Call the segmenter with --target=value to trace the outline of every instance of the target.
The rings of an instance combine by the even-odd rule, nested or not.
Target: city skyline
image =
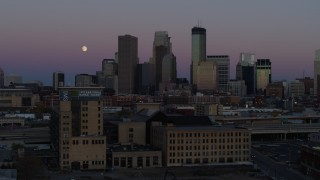
[[[301,2],[296,0],[257,2],[250,0],[245,0],[240,2],[232,1],[195,2],[191,1],[164,1],[158,2],[140,1],[136,2],[124,1],[97,2],[73,1],[38,2],[33,0],[26,2],[11,1],[1,2],[0,11],[0,21],[3,25],[1,30],[0,53],[1,66],[6,76],[10,74],[20,74],[26,82],[32,80],[41,80],[46,85],[52,84],[52,73],[56,71],[63,71],[66,75],[66,85],[73,85],[74,75],[84,73],[92,74],[101,69],[102,60],[108,58],[113,59],[118,46],[117,39],[119,35],[129,34],[138,38],[138,51],[139,63],[147,62],[152,55],[153,36],[156,31],[167,31],[171,37],[172,49],[176,57],[178,77],[190,78],[191,52],[191,29],[195,26],[199,25],[207,30],[207,55],[230,55],[230,78],[235,79],[235,68],[241,52],[250,52],[255,54],[257,59],[271,59],[273,80],[289,80],[300,78],[304,75],[313,78],[313,63],[315,56],[315,50],[320,48],[320,25],[317,21],[320,14],[320,2],[316,1]],[[82,52],[81,47],[85,45],[89,48],[87,52]]]

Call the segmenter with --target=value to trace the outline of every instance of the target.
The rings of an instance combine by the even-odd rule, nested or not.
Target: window
[[[159,160],[158,156],[153,156],[153,165],[159,165]]]

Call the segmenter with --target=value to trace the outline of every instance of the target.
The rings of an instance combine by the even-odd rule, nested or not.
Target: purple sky
[[[101,69],[101,61],[105,58],[113,58],[117,48],[117,39],[118,35],[130,34],[138,37],[140,63],[147,61],[152,54],[153,35],[155,31],[167,31],[172,38],[173,51],[177,58],[179,77],[189,77],[189,67],[191,60],[191,29],[200,20],[203,27],[207,28],[207,55],[213,55],[226,54],[231,56],[231,79],[235,74],[235,66],[239,59],[240,52],[250,52],[255,53],[257,58],[269,58],[272,62],[273,80],[285,79],[290,80],[303,76],[305,70],[305,76],[313,76],[313,69],[314,51],[320,48],[320,0],[270,0],[266,1],[248,0],[165,0],[154,1],[146,0],[116,0],[112,1],[102,0],[91,1],[87,0],[56,0],[52,1],[32,0],[24,1],[14,0],[0,1],[0,67],[4,70],[6,75],[12,73],[22,75],[25,82],[31,80],[41,80],[47,85],[51,84],[52,72],[60,70],[66,72],[66,82],[73,85],[74,75],[80,73],[95,74],[96,71]],[[81,45],[88,45],[88,53],[81,52]]]

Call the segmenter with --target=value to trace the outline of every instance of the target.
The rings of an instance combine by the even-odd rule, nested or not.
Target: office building
[[[75,86],[78,87],[84,87],[97,86],[97,76],[93,75],[85,74],[77,74],[75,77]]]
[[[228,55],[209,55],[211,56],[207,56],[207,61],[213,61],[216,65],[217,72],[216,76],[217,90],[219,92],[227,92],[228,90],[228,84],[230,77],[230,59]]]
[[[0,88],[3,88],[4,86],[4,72],[0,66]]]
[[[114,59],[104,59],[102,62],[102,71],[98,71],[96,72],[97,80],[99,85],[108,89],[111,89],[117,92],[118,81],[117,80],[117,64]]]
[[[102,103],[100,99],[103,88],[101,87],[61,87],[59,89],[60,103],[57,118],[58,116],[59,128],[59,160],[60,168],[64,170],[81,170],[106,169],[106,138],[103,134],[103,120]]]
[[[282,82],[276,82],[272,83],[269,83],[266,88],[266,96],[272,97],[276,97],[280,99],[284,98],[286,96],[285,93],[285,88]]]
[[[244,80],[247,88],[247,95],[251,95],[255,94],[256,88],[256,69],[255,65],[256,61],[255,58],[255,54],[249,53],[241,53],[240,55],[240,59],[236,67],[236,79],[239,80]]]
[[[305,94],[305,87],[303,82],[296,80],[295,81],[291,81],[290,84],[289,93],[290,97],[303,97]]]
[[[191,84],[193,84],[197,85],[197,83],[198,77],[197,79],[198,72],[197,74],[198,67],[197,67],[202,61],[206,61],[206,30],[205,28],[197,27],[193,27],[192,30],[192,53],[191,72]]]
[[[65,74],[63,72],[59,71],[55,72],[53,74],[53,88],[56,92],[58,89],[58,87],[62,87],[65,86]]]
[[[130,35],[124,35],[122,36],[118,36],[118,92],[124,94],[131,94],[135,92],[136,68],[137,68],[138,60],[138,38]]]
[[[137,78],[138,84],[137,82],[138,88],[138,93],[141,94],[153,94],[155,87],[155,78],[154,74],[155,72],[155,65],[151,63],[147,62],[142,63],[144,64],[138,64],[137,71]]]
[[[216,78],[217,72],[216,68],[216,64],[212,61],[202,61],[197,67],[197,89],[199,91],[211,91],[211,92],[215,91],[217,87]]]
[[[315,51],[314,69],[314,95],[317,95],[318,89],[318,75],[320,75],[320,49],[319,49]]]
[[[271,61],[268,59],[257,59],[256,66],[257,90],[263,92],[268,84],[271,83]]]
[[[161,149],[148,145],[146,146],[133,144],[131,145],[114,145],[110,147],[108,152],[108,156],[112,157],[112,162],[109,162],[112,167],[116,169],[121,168],[143,168],[158,167],[162,167],[162,153]]]
[[[193,117],[185,116],[165,116],[157,120],[155,116],[151,121],[151,134],[150,136],[151,144],[162,149],[163,165],[168,167],[189,165],[191,166],[198,165],[221,164],[227,163],[230,164],[247,164],[251,159],[251,134],[249,130],[240,128],[236,128],[229,126],[217,127],[219,126],[213,126],[210,120],[207,116],[197,116]]]
[[[22,83],[22,76],[15,74],[11,74],[7,76],[5,76],[4,86],[8,87],[9,86],[11,85],[15,86],[13,85],[17,83]]]
[[[165,55],[167,59],[171,53],[172,55],[172,45],[170,41],[170,37],[168,36],[168,32],[164,31],[157,31],[156,33],[155,31],[153,46],[153,55],[150,59],[150,63],[153,64],[154,64],[155,68],[154,77],[155,75],[155,82],[156,90],[160,89],[159,88],[159,83],[163,82],[162,81],[163,71],[163,61],[165,57]]]
[[[162,66],[162,75],[161,82],[164,83],[172,83],[176,82],[177,75],[176,64],[176,57],[171,53],[172,54],[167,54],[163,57]]]
[[[32,91],[32,89],[0,89],[0,107],[32,107],[36,106],[36,104],[40,102],[40,99],[39,94],[34,94]]]
[[[242,97],[246,96],[247,92],[246,94],[246,88],[245,81],[243,80],[230,80],[228,83],[228,93],[229,91],[232,96],[238,96]]]
[[[304,83],[305,89],[305,94],[308,95],[313,95],[314,83],[314,79],[313,79],[309,77],[305,77],[301,79],[295,79],[297,80]]]

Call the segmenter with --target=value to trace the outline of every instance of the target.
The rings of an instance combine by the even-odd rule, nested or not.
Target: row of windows
[[[135,157],[124,157],[118,158],[120,157],[115,157],[114,160],[114,166],[119,167],[132,167],[133,163],[133,158]],[[141,167],[145,166],[143,164],[144,158],[142,157],[137,157],[137,162],[136,166]],[[159,165],[159,157],[157,156],[153,156],[152,159],[153,160],[152,165],[155,166]],[[151,162],[150,164],[151,157],[147,156],[146,158],[145,156],[145,164],[146,166],[150,166]]]
[[[181,159],[183,158],[173,159],[169,159],[169,163],[172,164],[177,163],[188,164],[192,164],[209,163],[228,163],[242,161],[249,161],[249,158],[234,158],[231,157],[227,158],[210,158],[212,159],[206,158],[202,158],[202,162],[201,163],[200,158],[189,158]]]
[[[209,150],[209,148],[212,150],[221,150],[238,149],[247,149],[249,148],[249,144],[242,144],[244,145],[238,144],[240,145],[210,145],[212,146],[207,145],[203,145],[201,149],[201,146],[173,146],[169,146],[169,150],[171,151],[172,149],[173,151],[178,150],[178,151],[181,150],[183,151],[185,147],[185,150],[205,150]]]
[[[200,143],[242,143],[249,142],[249,138],[235,138],[229,139],[230,138],[226,139],[185,139],[185,140],[183,139],[179,140],[181,139],[175,140],[177,139],[169,139],[169,144],[173,144],[177,143],[178,144],[182,144],[187,143],[185,144]]]
[[[178,138],[182,137],[180,138],[187,137],[210,137],[208,136],[213,137],[227,137],[232,136],[230,137],[237,136],[249,136],[249,132],[224,132],[222,133],[169,133],[169,137],[174,137],[172,138],[178,137]]]
[[[92,165],[104,165],[104,161],[92,161]]]
[[[182,157],[187,156],[185,157],[192,156],[218,156],[224,155],[222,156],[228,155],[226,156],[233,155],[237,155],[235,156],[242,155],[248,155],[250,154],[248,150],[242,150],[237,151],[212,151],[194,152],[171,152],[169,153],[169,157]]]
[[[91,144],[104,144],[104,140],[91,140]],[[89,144],[90,141],[88,140],[82,140],[82,144],[85,145]],[[73,145],[78,145],[79,144],[79,140],[73,140]]]

